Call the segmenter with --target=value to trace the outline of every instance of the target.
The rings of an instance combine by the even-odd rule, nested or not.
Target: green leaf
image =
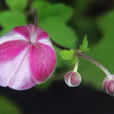
[[[61,57],[62,57],[62,59],[66,60],[70,60],[74,58],[74,53],[76,52],[72,49],[70,50],[62,50],[59,52]]]
[[[39,23],[39,26],[47,32],[48,32],[48,35],[49,33],[51,39],[57,43],[61,45],[65,46],[69,48],[74,48],[76,47],[76,43],[77,37],[75,33],[72,28],[71,28],[63,23],[59,22],[57,18],[49,18],[44,21]]]
[[[80,46],[80,50],[84,52],[88,52],[89,51],[88,44],[87,36],[86,34],[83,40],[81,45]]]
[[[91,48],[91,52],[90,50],[88,54],[89,55],[97,60],[102,64],[113,74],[114,74],[114,52],[113,54],[114,50],[114,27],[112,26],[114,23],[114,11],[112,11],[108,13],[103,16],[98,20],[98,24],[100,28],[101,28],[103,33],[103,37],[97,45]],[[80,63],[80,71],[83,77],[83,79],[87,84],[91,84],[93,86],[98,89],[102,89],[102,82],[105,77],[105,75],[102,71],[92,64],[84,60],[81,60]]]
[[[27,0],[5,0],[6,4],[8,5],[10,9],[15,10],[24,10],[27,4]]]
[[[38,13],[39,21],[43,21],[43,20],[51,17],[51,18],[55,17],[53,18],[59,18],[57,19],[61,22],[65,22],[69,21],[69,18],[70,20],[73,14],[73,9],[69,7],[64,4],[60,3],[56,4],[58,3],[54,4],[52,4],[46,1],[33,1],[32,7],[36,8]],[[46,10],[44,10],[45,7]]]
[[[9,31],[11,29],[16,26],[23,25],[27,24],[26,23],[26,18],[24,14],[24,13],[16,11],[4,11],[0,13],[0,24],[3,28],[3,30],[0,34],[2,34]]]
[[[55,52],[56,50],[56,54],[57,58],[56,56],[57,61],[56,64],[56,68],[62,68],[63,65],[64,67],[64,62],[62,58],[59,53],[61,49],[58,48],[54,46]]]
[[[18,108],[16,105],[17,104],[12,103],[11,101],[4,97],[0,95],[0,114],[21,114],[20,110]]]

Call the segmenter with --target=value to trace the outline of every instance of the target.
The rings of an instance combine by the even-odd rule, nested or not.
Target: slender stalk
[[[79,64],[79,59],[80,58],[76,57],[76,63],[73,71],[76,72],[77,72]]]
[[[35,8],[33,10],[32,8],[32,13],[33,17],[34,21],[33,19],[34,26],[33,31],[31,33],[31,43],[35,43],[37,39],[37,29],[38,21],[37,12]]]
[[[60,45],[51,39],[52,44],[61,49],[70,50],[70,48],[65,47],[61,45]]]
[[[27,0],[26,12],[27,11],[31,9],[32,1],[34,0]]]
[[[89,56],[88,56],[83,53],[79,51],[77,51],[76,54],[76,56],[81,57],[91,62],[101,69],[106,75],[110,80],[112,77],[111,73],[102,65],[98,62]]]
[[[76,55],[77,57],[81,57],[89,61],[94,64],[102,70],[110,80],[111,79],[113,78],[111,73],[102,65],[98,62],[89,56],[86,55],[79,50],[77,52],[76,50]],[[71,50],[69,48],[62,46],[58,44],[52,40],[51,40],[53,44],[54,45],[59,48],[62,49]],[[76,63],[76,67],[75,65],[74,70],[77,70],[78,69],[78,65]]]
[[[33,10],[34,18],[34,22],[35,32],[36,30],[38,25],[38,21],[37,12],[35,8]]]

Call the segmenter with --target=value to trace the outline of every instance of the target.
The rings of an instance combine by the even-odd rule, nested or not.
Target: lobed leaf
[[[27,4],[27,0],[5,0],[6,3],[8,7],[12,10],[20,10],[18,11],[23,10],[25,9]]]
[[[70,27],[59,21],[58,20],[57,18],[49,18],[44,21],[40,23],[39,22],[39,26],[47,32],[48,32],[48,35],[49,33],[51,39],[57,43],[61,45],[65,46],[69,48],[74,48],[76,47],[76,43],[77,37],[74,31]]]
[[[4,33],[9,31],[11,29],[16,26],[23,25],[27,24],[26,23],[26,15],[25,17],[24,13],[16,11],[8,11],[10,10],[6,11],[0,12],[0,23],[3,28],[3,30],[0,34],[4,34]]]

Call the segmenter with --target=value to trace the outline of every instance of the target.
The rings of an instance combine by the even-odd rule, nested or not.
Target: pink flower
[[[78,72],[70,71],[71,72],[67,72],[65,75],[64,79],[66,84],[70,87],[76,87],[80,85],[81,81],[81,76]]]
[[[48,34],[40,29],[41,28],[36,28],[36,31],[34,25],[28,25],[26,26],[22,26],[16,27],[8,33],[0,38],[0,85],[4,87],[9,87],[13,89],[20,90],[25,90],[30,88],[37,84],[39,84],[45,81],[52,73],[55,67],[56,61],[56,55],[48,36]]]

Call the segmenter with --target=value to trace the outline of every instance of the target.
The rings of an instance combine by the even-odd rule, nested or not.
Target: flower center
[[[37,38],[37,34],[34,32],[30,34],[32,35],[31,36],[30,41],[32,44],[36,42]]]

